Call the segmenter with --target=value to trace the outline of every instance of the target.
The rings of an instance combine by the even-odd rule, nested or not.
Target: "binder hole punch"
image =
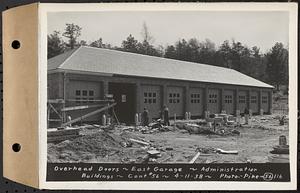
[[[19,152],[21,149],[21,145],[17,143],[16,143],[12,145],[12,148],[14,152]]]
[[[11,45],[14,49],[19,49],[20,47],[20,42],[18,40],[14,40]]]

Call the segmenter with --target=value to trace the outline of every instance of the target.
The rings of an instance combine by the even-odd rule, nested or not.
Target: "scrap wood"
[[[73,139],[81,136],[83,135],[79,135],[75,134],[74,135],[70,135],[56,136],[50,136],[47,138],[47,142],[49,143],[51,142],[55,142],[53,143],[64,141],[69,139]]]
[[[58,115],[61,120],[62,118],[62,116],[60,114],[51,103],[48,103],[48,107],[50,107],[50,109],[51,109]]]
[[[90,105],[76,106],[62,108],[61,111],[69,111],[80,110],[85,109],[98,107],[102,107],[103,105],[104,104],[100,105]]]
[[[66,129],[48,129],[47,131],[47,135],[48,137],[53,136],[71,135],[79,135],[79,128],[68,128]]]
[[[287,155],[282,154],[278,155],[274,154],[276,155],[272,155],[268,156],[268,158],[269,162],[274,163],[289,163],[289,156]]]
[[[47,102],[50,103],[65,103],[63,99],[48,99]]]
[[[270,153],[275,154],[289,154],[289,146],[287,145],[277,145],[279,146],[274,146],[272,151],[270,151]]]
[[[102,108],[89,113],[85,115],[75,119],[67,122],[63,124],[62,125],[62,126],[66,126],[71,124],[82,120],[89,117],[99,113],[115,106],[118,103],[114,103],[112,104],[111,104]]]
[[[160,162],[163,163],[168,161],[173,158],[170,156],[165,159]]]
[[[151,156],[158,156],[160,153],[160,151],[153,149],[155,150],[150,150],[146,152]]]
[[[216,151],[217,153],[226,154],[238,154],[238,151],[237,150],[233,150],[229,151],[223,150],[219,148],[217,148]]]
[[[144,146],[148,146],[151,144],[149,143],[135,139],[130,138],[129,140],[133,142],[135,142],[139,144],[146,145]]]
[[[192,159],[189,163],[191,164],[195,162],[198,157],[200,156],[200,152],[197,152],[197,153]]]

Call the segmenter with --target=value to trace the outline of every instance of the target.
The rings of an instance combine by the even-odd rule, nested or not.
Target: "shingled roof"
[[[72,71],[114,74],[115,75],[120,75],[144,77],[169,79],[191,81],[195,81],[226,84],[258,87],[267,88],[273,88],[273,86],[260,81],[232,69],[226,68],[203,64],[189,62],[144,55],[114,50],[82,46],[74,50],[70,51],[52,58],[48,59],[48,71],[59,69],[63,71]]]

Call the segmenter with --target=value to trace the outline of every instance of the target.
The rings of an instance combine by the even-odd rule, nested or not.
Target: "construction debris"
[[[176,124],[171,120],[171,126],[165,126],[160,119],[150,122],[148,126],[117,124],[115,119],[110,125],[101,125],[101,116],[99,116],[99,124],[86,124],[74,125],[77,123],[71,123],[73,127],[58,127],[54,129],[48,129],[48,161],[53,163],[64,162],[83,162],[106,163],[194,163],[214,163],[235,162],[260,163],[269,161],[276,162],[285,162],[289,152],[288,145],[284,136],[288,136],[288,130],[275,130],[261,129],[260,127],[272,126],[285,128],[288,124],[281,126],[278,125],[279,116],[272,115],[257,116],[253,116],[247,125],[240,126],[233,117],[225,114],[219,114],[212,118],[188,120],[176,120]],[[279,145],[273,146],[274,134],[278,134],[280,137]],[[273,148],[272,154],[268,157],[271,148]],[[241,123],[245,122],[242,117]]]
[[[135,142],[142,145],[149,146],[150,144],[146,142],[134,139],[131,138],[130,141]]]
[[[110,104],[101,108],[91,112],[87,114],[82,116],[75,119],[62,124],[62,126],[66,126],[77,122],[80,121],[81,121],[87,118],[100,113],[101,112],[102,112],[115,106],[117,104],[115,103],[111,104]]]
[[[193,157],[191,161],[189,161],[190,164],[194,163],[199,156],[200,156],[200,152],[197,152],[195,156]]]
[[[223,150],[219,148],[217,148],[216,151],[217,153],[226,154],[238,154],[238,151],[234,150],[229,151]]]
[[[177,123],[176,126],[177,128],[186,130],[191,134],[195,134],[214,135],[219,135],[223,136],[234,135],[239,135],[240,133],[240,132],[231,127],[223,126],[212,128],[208,125],[202,125],[186,123]]]
[[[48,129],[47,132],[47,141],[50,142],[58,142],[63,141],[65,140],[74,138],[79,137],[79,128],[71,128],[59,129],[54,128],[52,129]]]

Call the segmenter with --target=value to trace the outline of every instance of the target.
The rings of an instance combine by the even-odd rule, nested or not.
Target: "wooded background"
[[[279,41],[265,53],[261,52],[259,47],[255,46],[249,48],[241,42],[233,39],[231,40],[225,40],[218,48],[212,40],[205,38],[207,39],[200,40],[195,38],[185,39],[180,39],[172,45],[155,47],[153,44],[154,39],[145,22],[141,28],[142,41],[139,41],[129,33],[127,38],[123,40],[121,46],[114,46],[108,43],[105,43],[100,36],[98,40],[89,42],[86,40],[79,40],[82,28],[74,23],[67,23],[63,32],[55,31],[48,35],[48,58],[50,58],[82,45],[100,48],[105,48],[141,54],[161,57],[212,65],[229,68],[233,69],[252,77],[275,86],[277,91],[283,86],[285,86],[284,92],[288,93],[288,47]]]

